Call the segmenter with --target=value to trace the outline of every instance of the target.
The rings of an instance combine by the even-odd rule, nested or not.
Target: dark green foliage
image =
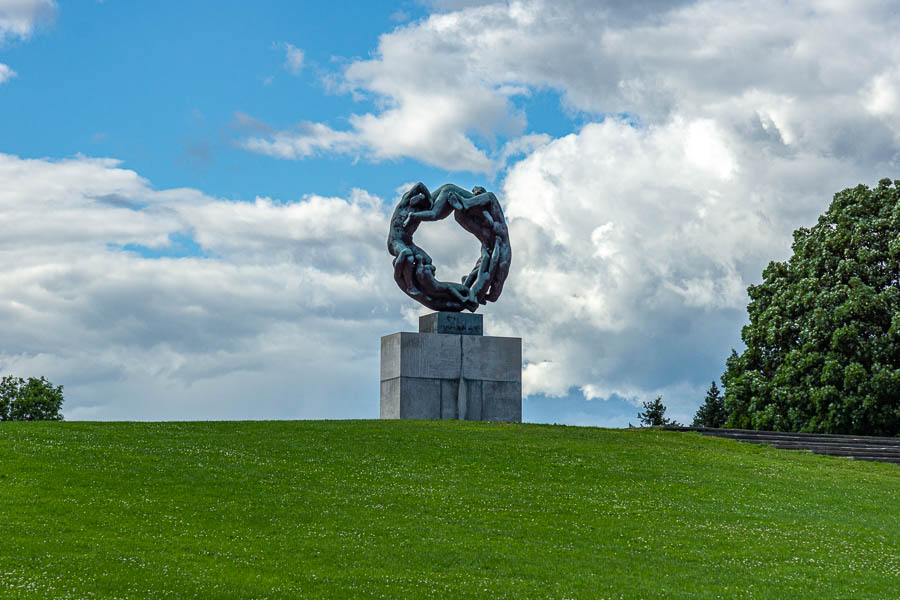
[[[0,421],[5,421],[9,420],[10,407],[13,399],[17,396],[18,388],[18,380],[8,376],[0,379]]]
[[[54,387],[52,383],[43,377],[38,378],[30,377],[26,380],[10,376],[5,376],[0,381],[0,421],[62,421],[64,416],[60,413],[63,402],[63,389],[62,385]]]
[[[763,283],[748,288],[751,300],[748,306],[750,324],[741,331],[746,350],[740,355],[733,351],[723,376],[728,426],[766,430],[887,435],[900,435],[900,188],[900,181],[881,180],[874,190],[862,185],[837,193],[830,207],[813,228],[794,231],[793,255],[787,263],[773,262],[763,271]]]
[[[708,391],[704,402],[699,408],[694,417],[692,424],[693,427],[701,427],[720,428],[725,424],[727,416],[724,405],[724,398],[721,394],[714,380]]]
[[[679,425],[675,421],[665,418],[665,413],[667,408],[661,401],[661,396],[659,396],[653,401],[646,401],[642,403],[643,412],[639,412],[637,416],[642,426],[654,426]]]

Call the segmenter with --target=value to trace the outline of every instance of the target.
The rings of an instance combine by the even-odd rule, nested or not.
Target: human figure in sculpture
[[[419,183],[403,195],[392,216],[387,244],[389,252],[394,258],[394,277],[398,284],[406,293],[426,306],[435,310],[461,311],[464,307],[474,312],[478,305],[477,300],[472,297],[468,285],[442,282],[434,278],[435,268],[429,255],[414,243],[412,239],[420,220],[409,220],[409,215],[420,209],[431,209],[431,196],[424,184]]]
[[[443,282],[436,279],[435,274],[436,269],[432,263],[416,262],[415,267],[416,279],[429,301],[426,306],[435,310],[446,311],[460,311],[463,307],[473,312],[478,308],[478,301],[473,298],[469,288],[462,283]]]
[[[424,261],[431,262],[430,256],[413,243],[413,234],[417,228],[418,224],[406,224],[406,217],[417,209],[427,209],[430,205],[429,201],[423,194],[413,194],[411,190],[403,195],[392,216],[387,243],[389,253],[395,257],[393,263],[395,270],[394,276],[399,286],[411,296],[415,298],[423,294],[414,281],[414,267],[408,266],[408,262]]]
[[[389,251],[392,256],[397,257],[405,250],[415,245],[413,241],[413,235],[418,227],[418,222],[410,223],[407,217],[412,213],[429,209],[431,205],[430,195],[419,192],[416,186],[425,186],[422,184],[417,184],[404,194],[395,209],[391,219],[389,233],[387,242]]]
[[[444,219],[454,210],[464,210],[474,207],[483,207],[490,204],[490,198],[485,195],[490,193],[479,187],[474,188],[472,192],[453,184],[446,184],[439,187],[432,194],[421,182],[414,185],[408,193],[422,194],[430,208],[424,210],[410,211],[405,218],[404,225],[411,226],[423,221],[436,221]]]
[[[415,196],[422,195],[429,206],[426,210],[407,211],[403,222],[404,226],[414,232],[419,222],[441,220],[453,211],[455,220],[465,229],[477,237],[482,243],[482,254],[472,272],[463,279],[463,283],[480,304],[497,300],[501,294],[511,261],[511,249],[507,226],[499,203],[495,195],[476,185],[471,192],[453,184],[442,185],[431,194],[423,184],[417,183],[407,193]]]
[[[502,292],[511,262],[511,248],[508,230],[503,212],[495,195],[481,187],[474,187],[470,197],[459,198],[462,208],[454,211],[454,218],[462,227],[477,237],[482,243],[482,255],[472,272],[467,277],[464,282],[483,305],[487,301],[496,301]],[[452,196],[449,201],[454,203]]]

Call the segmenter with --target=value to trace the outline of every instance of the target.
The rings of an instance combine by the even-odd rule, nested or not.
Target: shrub
[[[60,411],[64,400],[63,395],[63,386],[55,386],[42,376],[38,378],[30,377],[26,380],[10,376],[5,376],[0,381],[0,421],[39,421],[43,420],[60,421],[64,419]]]

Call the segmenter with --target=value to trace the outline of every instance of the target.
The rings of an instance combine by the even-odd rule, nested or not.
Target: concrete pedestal
[[[381,370],[380,415],[382,419],[401,418],[451,419],[521,422],[522,408],[521,386],[522,338],[507,338],[465,333],[398,332],[381,338]],[[420,328],[439,329],[435,324],[444,320],[427,314],[420,323]],[[460,327],[458,319],[446,319],[458,330],[472,331],[474,327]]]

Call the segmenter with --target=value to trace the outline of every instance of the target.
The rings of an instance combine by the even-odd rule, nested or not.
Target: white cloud
[[[27,39],[38,25],[51,21],[55,17],[57,7],[54,0],[0,0],[0,46],[12,39]],[[17,76],[16,72],[6,64],[0,63],[0,85]]]
[[[886,128],[893,133],[895,142],[900,146],[900,67],[894,67],[872,77],[868,86],[863,89],[861,96],[864,108],[873,116],[878,119],[880,125]]]
[[[190,189],[154,190],[146,180],[109,159],[27,160],[0,154],[0,272],[5,283],[0,292],[0,320],[4,327],[0,372],[45,376],[66,386],[69,418],[223,418],[341,416],[372,417],[377,410],[377,337],[401,327],[402,294],[393,283],[383,232],[387,217],[380,200],[358,190],[345,199],[312,196],[291,204],[259,198],[251,204],[219,200]],[[178,236],[192,236],[208,257],[145,258],[141,253],[171,250]]]
[[[55,17],[57,6],[55,0],[0,0],[0,42],[16,37],[22,39],[29,37],[38,25],[50,21]]]
[[[714,122],[718,128],[741,130],[743,136],[766,136],[795,150],[851,155],[868,160],[895,147],[893,137],[883,133],[894,105],[893,71],[900,55],[900,42],[893,33],[900,24],[900,16],[886,3],[798,3],[710,0],[687,4],[651,2],[598,4],[579,0],[560,2],[538,0],[471,6],[467,3],[441,4],[441,8],[464,8],[435,15],[381,36],[373,58],[352,62],[343,73],[342,88],[375,102],[379,111],[349,116],[348,143],[335,146],[333,151],[345,152],[348,145],[375,160],[406,156],[446,169],[492,173],[507,157],[490,147],[494,136],[514,138],[526,129],[526,117],[509,98],[548,88],[559,91],[568,109],[593,115],[628,114],[645,124],[663,124],[676,117]],[[326,151],[335,132],[328,127],[311,138],[306,131],[280,133],[279,145],[292,138]],[[257,142],[247,147],[266,152],[267,146]],[[308,154],[279,154],[300,159]]]
[[[871,83],[867,91],[865,99],[865,107],[873,114],[879,116],[892,116],[897,113],[900,108],[900,82],[897,81],[900,76],[900,68],[893,71],[878,75],[872,79]]]
[[[12,78],[16,77],[17,73],[5,64],[0,63],[0,84],[5,82]]]
[[[322,153],[336,153],[341,154],[352,153],[359,150],[361,146],[357,137],[348,132],[334,130],[324,124],[304,122],[298,125],[292,132],[275,132],[265,137],[254,137],[248,138],[242,142],[242,146],[249,150],[278,158],[291,159],[298,159],[305,158]]]
[[[350,148],[375,160],[413,157],[427,164],[449,169],[488,173],[498,168],[496,161],[476,145],[470,134],[474,132],[488,139],[498,135],[515,136],[522,132],[526,121],[510,101],[510,95],[521,93],[523,89],[496,84],[464,68],[467,50],[465,44],[482,25],[478,15],[467,11],[431,17],[423,22],[396,29],[393,33],[381,37],[376,58],[351,63],[344,74],[341,89],[374,98],[381,109],[378,113],[353,114],[349,118],[350,130],[336,131],[324,125],[303,124],[300,131],[283,131],[269,137],[248,140],[244,145],[249,149],[285,158],[302,158],[309,155],[305,149],[309,147],[345,152]],[[480,7],[469,11],[505,12],[506,8]],[[300,152],[278,151],[293,145],[304,149]],[[341,136],[342,143],[333,147],[332,139]]]
[[[297,75],[301,72],[304,66],[304,51],[288,43],[284,43],[285,57],[285,68],[289,70],[292,74]]]

